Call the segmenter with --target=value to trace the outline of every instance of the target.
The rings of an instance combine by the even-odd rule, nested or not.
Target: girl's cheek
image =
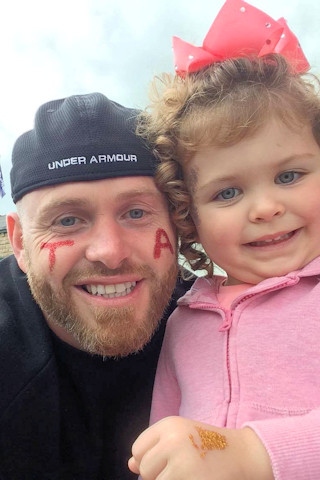
[[[161,253],[163,249],[168,250],[170,251],[172,255],[174,255],[174,251],[168,235],[164,229],[160,228],[159,227],[156,231],[154,248],[154,252],[153,255],[155,259],[159,259],[161,255]]]
[[[43,242],[40,247],[42,249],[48,249],[49,251],[48,260],[49,268],[50,272],[52,272],[54,268],[56,260],[56,250],[61,247],[69,246],[69,247],[74,245],[74,241],[72,240],[63,240],[65,241],[51,242]]]

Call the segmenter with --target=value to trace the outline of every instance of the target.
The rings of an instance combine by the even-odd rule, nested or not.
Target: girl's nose
[[[251,222],[269,222],[276,217],[280,217],[284,214],[285,210],[284,204],[280,201],[267,196],[262,197],[264,198],[256,198],[250,210],[249,217]]]

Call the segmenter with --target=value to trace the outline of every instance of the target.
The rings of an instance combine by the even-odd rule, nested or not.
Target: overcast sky
[[[0,215],[16,208],[11,200],[9,178],[11,152],[14,141],[21,133],[32,128],[34,116],[38,107],[47,101],[71,95],[99,91],[116,101],[130,107],[141,108],[146,107],[148,86],[153,75],[165,71],[173,71],[173,59],[171,47],[171,37],[176,35],[193,44],[200,45],[216,15],[223,4],[223,0],[59,0],[50,2],[43,0],[12,0],[1,1],[0,12],[1,85],[0,98],[0,161],[4,177],[6,194],[0,201]],[[251,0],[251,4],[263,10],[274,18],[284,17],[293,31],[297,35],[314,72],[320,72],[320,41],[318,35],[320,20],[320,3],[316,0]]]

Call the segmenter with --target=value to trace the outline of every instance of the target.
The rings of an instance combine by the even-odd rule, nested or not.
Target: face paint
[[[213,431],[207,430],[197,426],[195,426],[200,438],[201,443],[200,447],[196,442],[192,434],[189,435],[189,438],[193,446],[198,450],[200,450],[200,457],[203,458],[209,450],[222,450],[226,448],[228,444],[225,436]]]
[[[154,258],[157,259],[160,257],[161,253],[161,249],[169,249],[172,255],[173,254],[174,254],[173,248],[171,244],[168,236],[165,230],[160,228],[158,228],[156,232],[156,236],[154,250]]]
[[[50,271],[52,271],[54,267],[55,261],[56,260],[55,251],[58,247],[66,246],[70,246],[74,245],[74,241],[70,240],[64,240],[66,241],[52,242],[46,242],[42,243],[40,247],[41,249],[48,248],[49,250],[49,267]]]

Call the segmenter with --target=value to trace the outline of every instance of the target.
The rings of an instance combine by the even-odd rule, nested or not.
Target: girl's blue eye
[[[76,222],[76,218],[74,217],[65,217],[60,220],[61,225],[67,227],[74,226]]]
[[[133,209],[129,211],[129,214],[132,219],[139,219],[143,217],[144,211],[141,209]]]
[[[231,200],[240,194],[240,190],[238,188],[232,187],[222,191],[217,195],[215,199],[220,200]]]
[[[285,184],[289,184],[300,178],[301,174],[298,172],[290,171],[289,171],[281,173],[276,179],[276,182],[274,183]]]

